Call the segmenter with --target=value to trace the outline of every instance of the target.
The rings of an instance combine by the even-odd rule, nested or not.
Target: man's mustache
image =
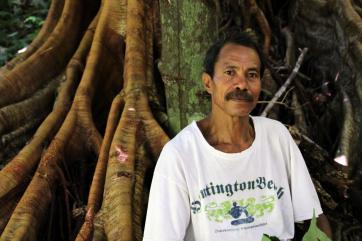
[[[227,101],[232,100],[239,100],[243,101],[252,102],[254,101],[254,97],[249,93],[240,89],[235,89],[234,91],[230,92],[225,96],[225,100]]]

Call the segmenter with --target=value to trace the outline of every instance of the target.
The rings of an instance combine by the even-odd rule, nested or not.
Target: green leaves
[[[310,224],[309,228],[307,232],[303,237],[302,241],[331,241],[327,235],[317,227],[317,223],[315,215],[315,210],[313,210],[313,217],[310,223]]]
[[[315,215],[315,210],[313,210],[313,217],[310,223],[310,225],[308,230],[303,237],[302,241],[331,241],[331,240],[324,232],[319,229],[317,225],[317,221]],[[261,241],[279,241],[279,239],[278,238],[273,236],[269,236],[265,234],[264,233]]]
[[[33,26],[34,27],[41,27],[44,22],[43,18],[35,16],[30,16],[28,17],[24,20],[25,25],[26,24],[29,24]]]

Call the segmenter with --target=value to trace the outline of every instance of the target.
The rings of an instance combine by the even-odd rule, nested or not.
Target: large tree
[[[362,25],[362,2],[358,0],[296,0],[292,1],[248,0],[206,0],[202,1],[182,0],[110,0],[101,2],[81,0],[53,0],[43,27],[26,51],[3,66],[0,71],[0,201],[0,240],[141,240],[149,187],[155,163],[162,147],[169,139],[191,120],[200,118],[208,112],[209,97],[201,85],[202,58],[208,45],[217,36],[232,28],[248,31],[261,43],[269,64],[264,77],[262,98],[254,113],[278,119],[289,127],[303,153],[326,212],[331,221],[336,240],[361,240],[361,221],[362,131],[362,47],[361,43]]]

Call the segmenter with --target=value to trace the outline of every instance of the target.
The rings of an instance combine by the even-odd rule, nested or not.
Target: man
[[[320,228],[330,235],[330,229],[327,220],[323,214],[318,198],[301,153],[286,128],[277,121],[261,117],[253,117],[249,115],[256,105],[261,89],[261,79],[264,69],[264,58],[258,46],[245,33],[234,33],[219,40],[208,50],[204,64],[203,83],[212,100],[212,110],[205,119],[192,123],[185,128],[165,146],[159,158],[154,174],[150,195],[144,237],[143,241],[179,241],[183,240],[212,241],[241,241],[261,241],[263,233],[284,240],[292,239],[294,235],[294,223],[311,219],[314,211],[319,218]]]

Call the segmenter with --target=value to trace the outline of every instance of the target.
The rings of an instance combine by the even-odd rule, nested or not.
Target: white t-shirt
[[[211,241],[261,241],[263,233],[277,237],[282,240],[292,239],[294,235],[294,222],[311,219],[314,209],[317,216],[323,212],[303,158],[297,146],[288,131],[280,122],[262,117],[252,117],[255,130],[255,140],[249,148],[239,153],[224,153],[212,147],[205,139],[195,121],[184,128],[178,135],[165,145],[157,163],[152,182],[143,241],[180,241],[184,240]]]

